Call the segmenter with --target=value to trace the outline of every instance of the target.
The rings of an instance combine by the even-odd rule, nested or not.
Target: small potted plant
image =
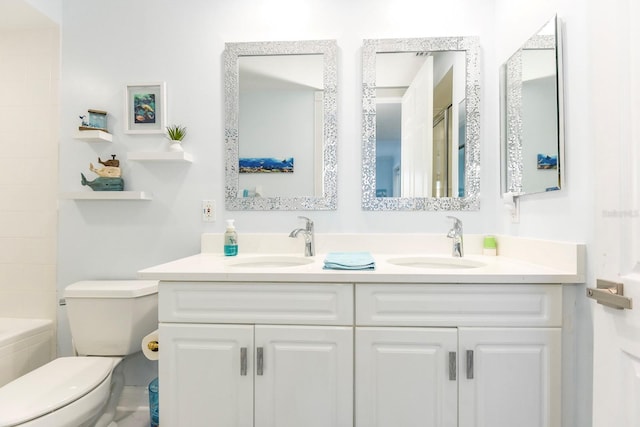
[[[184,151],[181,145],[182,141],[185,137],[187,132],[187,127],[180,125],[171,125],[166,127],[167,137],[170,140],[169,151]]]

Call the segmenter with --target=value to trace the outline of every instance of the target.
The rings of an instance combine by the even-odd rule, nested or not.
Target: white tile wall
[[[58,135],[59,109],[59,28],[52,27],[27,30],[0,31],[0,317],[35,317],[56,319],[56,267]]]

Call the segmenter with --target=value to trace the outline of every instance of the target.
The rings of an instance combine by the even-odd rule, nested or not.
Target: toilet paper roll
[[[159,356],[158,334],[158,330],[155,330],[143,338],[141,343],[142,351],[146,358],[150,360],[158,360]]]

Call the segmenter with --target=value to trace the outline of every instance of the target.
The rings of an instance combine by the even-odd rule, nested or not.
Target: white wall
[[[532,142],[523,144],[522,149],[522,175],[523,191],[531,193],[545,191],[545,189],[558,187],[558,169],[538,169],[537,158],[538,154],[553,155],[558,154],[558,131],[556,101],[556,79],[554,75],[522,81],[522,137],[525,142]],[[555,63],[555,57],[551,60]]]
[[[563,20],[565,135],[565,187],[560,191],[537,194],[521,198],[519,224],[512,224],[507,215],[503,213],[502,230],[506,234],[582,242],[588,244],[587,277],[591,275],[590,263],[594,234],[594,222],[593,169],[594,146],[590,130],[589,84],[590,50],[588,38],[599,30],[596,22],[588,22],[588,2],[581,0],[496,0],[496,33],[502,36],[497,37],[495,46],[498,64],[504,63],[511,54],[556,13]],[[566,288],[564,297],[565,321],[563,326],[564,342],[563,354],[577,354],[574,359],[564,360],[563,371],[563,426],[591,426],[592,357],[593,351],[590,303],[585,296],[585,284],[576,286]]]
[[[225,218],[235,218],[241,244],[242,232],[287,232],[300,225],[297,212],[225,212],[223,196],[224,182],[223,146],[224,130],[223,68],[221,58],[225,42],[308,39],[336,39],[339,47],[338,141],[339,177],[338,211],[305,213],[315,220],[317,232],[446,232],[450,224],[445,212],[363,212],[360,206],[361,43],[363,38],[479,35],[483,42],[482,73],[482,141],[496,141],[496,145],[483,144],[482,211],[458,214],[465,222],[466,232],[495,231],[498,182],[496,103],[490,100],[497,91],[493,55],[493,1],[458,0],[457,4],[400,0],[360,0],[264,1],[255,0],[225,1],[193,0],[184,1],[68,0],[63,3],[62,66],[62,99],[60,141],[60,191],[80,190],[80,172],[87,173],[89,163],[116,153],[123,162],[124,179],[128,188],[153,192],[153,202],[90,202],[60,201],[59,290],[78,279],[132,278],[139,269],[198,252],[202,232],[223,232]],[[183,147],[195,157],[194,164],[143,164],[124,161],[129,150],[163,150],[166,143],[161,136],[130,135],[122,133],[123,96],[126,83],[167,81],[169,122],[188,125],[190,133]],[[113,143],[85,143],[71,138],[79,123],[78,116],[91,107],[108,111]],[[210,225],[200,222],[201,199],[215,199],[218,221]],[[69,352],[69,337],[63,333],[60,340],[62,352]]]
[[[589,68],[587,53],[587,6],[583,0],[546,0],[534,2],[527,0],[496,0],[496,31],[503,36],[496,39],[497,63],[504,63],[510,55],[556,13],[564,21],[565,129],[565,187],[562,191],[528,196],[521,198],[520,224],[512,224],[505,218],[504,232],[516,235],[586,242],[593,223],[591,216],[584,214],[586,210],[592,211],[593,201],[591,190],[593,184],[591,176],[588,172],[591,156],[589,132],[585,125],[588,113],[587,74],[584,70]]]
[[[41,28],[42,21],[39,17],[28,21],[41,23],[28,29],[0,30],[0,164],[0,304],[0,317],[36,317],[56,320],[56,267],[57,185],[59,85],[59,29],[50,23]]]
[[[314,196],[314,160],[315,90],[307,88],[287,90],[263,90],[240,92],[239,113],[239,133],[241,140],[238,157],[253,157],[294,158],[294,173],[242,173],[239,177],[239,190],[252,189],[258,186],[262,187],[262,197],[279,197]]]
[[[50,20],[59,25],[61,24],[62,14],[62,0],[23,0],[44,15],[47,16]]]
[[[361,42],[365,38],[479,35],[481,42],[481,211],[458,213],[468,233],[504,233],[517,235],[590,242],[593,226],[590,168],[592,147],[587,126],[587,77],[588,61],[586,8],[581,0],[457,0],[448,2],[407,0],[236,0],[132,1],[64,0],[63,9],[60,156],[59,190],[80,190],[80,172],[88,172],[88,164],[113,153],[123,160],[124,178],[129,188],[153,192],[154,198],[148,202],[84,202],[64,201],[60,202],[58,289],[80,279],[131,278],[142,268],[198,252],[201,232],[224,232],[224,218],[235,218],[241,241],[243,232],[278,232],[283,234],[300,225],[296,212],[225,212],[223,144],[224,132],[224,92],[221,56],[226,42],[310,39],[336,39],[339,47],[338,142],[339,182],[338,211],[305,213],[315,220],[317,232],[424,232],[445,233],[450,224],[445,212],[363,212],[360,206]],[[566,190],[523,198],[520,224],[510,224],[499,197],[498,66],[556,12],[565,20],[566,130]],[[167,81],[169,122],[187,124],[190,133],[183,147],[195,157],[193,165],[145,164],[124,161],[128,150],[163,150],[166,143],[160,136],[129,135],[122,133],[124,88],[127,83]],[[71,139],[80,120],[76,118],[90,108],[107,110],[115,142],[91,144]],[[583,391],[569,407],[572,414],[590,402],[588,329],[577,325],[575,345],[588,356],[577,361],[573,378]],[[218,221],[210,225],[200,222],[200,200],[215,199]],[[69,353],[69,336],[61,316],[60,352]],[[576,304],[581,324],[583,304],[581,297]]]

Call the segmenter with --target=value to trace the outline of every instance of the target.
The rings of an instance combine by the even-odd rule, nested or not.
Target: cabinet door
[[[253,326],[229,325],[165,324],[161,323],[159,327],[159,338],[162,348],[162,356],[159,361],[160,393],[159,391],[162,425],[184,427],[210,425],[222,427],[253,427],[253,371],[251,358],[253,341]],[[245,348],[248,358],[242,356]]]
[[[356,391],[356,427],[457,427],[457,371],[456,366],[457,328],[434,328],[356,327]]]
[[[265,326],[256,324],[255,329],[256,362],[255,377],[255,427],[353,427],[353,328],[348,327]]]
[[[561,423],[560,404],[561,400],[561,328],[459,328],[460,370],[459,392],[460,414],[460,427],[560,427]]]

